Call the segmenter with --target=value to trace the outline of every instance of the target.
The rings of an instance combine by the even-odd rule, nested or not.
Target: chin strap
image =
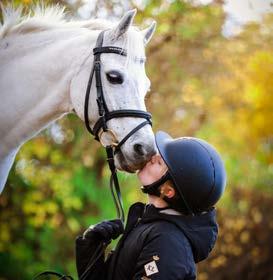
[[[152,195],[154,195],[160,197],[159,187],[165,183],[166,181],[171,180],[172,180],[170,175],[168,171],[160,178],[160,179],[155,182],[151,184],[147,185],[141,187],[142,192],[145,193]]]
[[[163,200],[166,201],[171,208],[176,210],[180,212],[181,213],[188,215],[194,215],[194,214],[190,207],[184,198],[185,197],[179,196],[180,197],[175,199],[171,198],[163,197]],[[172,182],[171,174],[167,171],[160,179],[155,182],[151,184],[147,185],[141,187],[142,192],[147,194],[154,195],[160,197],[161,193],[160,195],[159,187],[163,185],[166,181],[171,180]]]

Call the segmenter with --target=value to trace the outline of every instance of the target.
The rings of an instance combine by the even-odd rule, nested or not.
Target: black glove
[[[91,240],[94,239],[100,240],[106,242],[112,241],[110,240],[112,239],[116,239],[121,234],[124,232],[124,227],[122,221],[119,219],[113,219],[115,220],[104,221],[98,224],[97,224],[93,227],[88,228],[84,233],[83,235],[83,239]]]

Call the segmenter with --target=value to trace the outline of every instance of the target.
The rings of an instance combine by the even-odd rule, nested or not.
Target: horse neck
[[[55,120],[72,110],[72,106],[69,94],[69,89],[71,80],[82,64],[90,55],[97,33],[84,29],[78,29],[72,30],[58,30],[46,31],[34,34],[24,34],[15,36],[7,37],[0,41],[0,84],[1,92],[0,115],[0,157],[9,153],[9,151],[19,146],[24,142],[32,137]]]

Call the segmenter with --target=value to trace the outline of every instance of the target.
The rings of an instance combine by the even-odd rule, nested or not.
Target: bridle
[[[94,60],[88,83],[86,93],[84,105],[84,119],[86,128],[95,138],[98,141],[105,147],[106,151],[108,164],[111,171],[110,187],[117,211],[118,217],[124,222],[124,212],[118,179],[114,159],[114,155],[119,152],[122,145],[136,132],[147,124],[152,125],[151,118],[151,114],[145,111],[141,110],[124,109],[120,110],[109,111],[104,96],[101,75],[101,61],[100,57],[102,53],[113,53],[124,56],[128,56],[126,50],[115,46],[103,46],[103,39],[105,30],[98,35],[95,47],[93,50]],[[122,118],[125,117],[129,117],[144,118],[145,120],[133,129],[119,142],[114,131],[108,128],[107,123],[110,120],[114,118]],[[89,124],[89,119],[88,112],[90,92],[94,75],[95,75],[97,96],[96,102],[97,101],[99,117],[92,129]],[[112,140],[110,144],[107,144],[102,140],[108,135]],[[113,182],[115,187],[115,192],[113,186]]]
[[[105,147],[107,155],[108,164],[111,171],[111,177],[110,182],[111,192],[113,196],[118,216],[124,222],[124,214],[121,196],[114,159],[114,155],[119,152],[122,145],[135,133],[147,124],[152,125],[151,114],[145,111],[141,110],[126,109],[109,111],[105,100],[101,76],[101,61],[100,57],[102,53],[114,53],[123,56],[127,56],[126,50],[115,46],[103,46],[103,38],[106,30],[104,30],[98,36],[95,47],[93,50],[94,60],[88,83],[85,97],[84,108],[84,119],[86,128],[95,138],[98,141]],[[107,123],[110,120],[114,118],[123,118],[126,117],[132,117],[146,119],[133,129],[119,142],[114,131],[108,128]],[[99,117],[92,129],[89,124],[89,119],[88,112],[90,92],[94,75],[95,75],[97,97],[96,99],[98,107]],[[111,140],[110,145],[104,141],[108,136]],[[115,193],[113,187],[113,182],[115,186]]]

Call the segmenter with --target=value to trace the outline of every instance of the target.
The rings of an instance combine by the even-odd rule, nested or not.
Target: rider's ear
[[[138,10],[134,9],[129,11],[121,18],[121,19],[116,27],[112,30],[111,31],[111,36],[113,41],[117,40],[117,39],[125,33],[129,28],[132,23],[137,11]]]
[[[155,31],[157,23],[155,22],[157,21],[153,21],[148,28],[145,29],[141,31],[143,35],[144,45],[147,45],[150,40],[152,37]]]
[[[175,196],[175,192],[176,193],[174,188],[168,184],[164,184],[161,188],[160,190],[160,194],[162,195],[159,195],[163,198],[164,197],[171,198]]]

